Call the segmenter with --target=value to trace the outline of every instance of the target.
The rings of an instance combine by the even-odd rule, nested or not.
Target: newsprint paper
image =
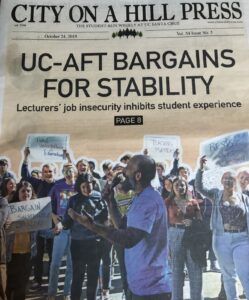
[[[145,147],[156,161],[165,163],[166,175],[172,166],[175,150],[179,149],[181,165],[188,166],[193,179],[201,156],[206,155],[209,175],[205,180],[208,187],[219,187],[221,176],[226,168],[237,170],[249,167],[249,124],[248,120],[249,104],[249,8],[247,0],[205,1],[176,0],[172,1],[106,0],[39,0],[2,0],[0,5],[1,29],[0,54],[0,156],[8,160],[10,169],[19,179],[24,147],[30,146],[32,166],[39,166],[46,161],[55,163],[60,167],[65,161],[63,149],[67,150],[75,162],[80,156],[95,161],[97,172],[102,173],[101,165],[106,159],[116,162],[126,153],[143,153]]]

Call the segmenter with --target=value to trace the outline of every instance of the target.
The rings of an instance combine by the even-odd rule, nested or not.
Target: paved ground
[[[212,300],[217,299],[220,289],[220,274],[212,272],[204,272],[203,275],[203,294],[205,300]],[[110,295],[110,300],[122,300],[122,290],[120,277],[118,265],[115,265],[114,272],[111,284],[112,284],[113,288]],[[34,300],[42,299],[46,299],[47,287],[48,286],[47,281],[47,277],[44,276],[44,283],[39,291],[29,291],[27,299]],[[59,286],[60,290],[56,299],[61,300],[63,299],[62,294],[65,266],[62,266],[60,271]],[[189,283],[186,279],[184,289],[184,299],[188,300],[190,299],[189,292]],[[85,287],[83,287],[83,292],[81,300],[86,300],[85,293]],[[242,291],[241,286],[239,284],[239,290],[241,295]],[[101,300],[100,294],[97,299]]]

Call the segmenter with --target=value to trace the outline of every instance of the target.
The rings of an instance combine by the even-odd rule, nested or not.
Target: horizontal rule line
[[[94,39],[87,38],[83,39],[74,39],[70,38],[66,39],[65,38],[57,39],[51,39],[53,38],[44,39],[46,38],[42,39],[34,39],[30,38],[26,39],[22,38],[24,39],[20,38],[12,38],[12,40],[19,40],[26,41],[24,40],[29,41],[29,40],[44,41],[42,40],[50,41],[48,40],[53,41],[75,41],[90,40],[109,40],[108,38],[104,39],[98,39],[94,38],[96,39],[92,38]]]
[[[233,36],[235,37],[244,36],[244,34],[239,34],[237,35],[204,35],[196,36],[192,35],[186,36],[168,37],[145,37],[148,39],[170,39],[175,38],[173,39],[182,38],[205,38],[210,37],[208,38],[215,37],[229,37]]]
[[[73,31],[11,31],[14,33],[49,33],[47,34],[55,33],[59,33],[63,34],[68,33],[76,34],[81,33],[109,33],[109,31],[85,31],[81,32]]]
[[[235,29],[245,29],[242,27],[231,27],[227,28],[191,28],[177,29],[179,28],[175,29],[157,29],[159,30],[155,29],[148,29],[145,31],[175,31],[179,30],[183,31],[192,30],[220,30],[224,29],[228,30]]]

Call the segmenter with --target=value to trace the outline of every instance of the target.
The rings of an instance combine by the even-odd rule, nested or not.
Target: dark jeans
[[[100,257],[100,243],[95,240],[71,240],[71,253],[72,259],[73,273],[71,289],[71,300],[79,300],[81,296],[83,280],[84,280],[85,271],[87,271],[87,300],[95,300],[97,292],[97,285],[99,273]]]
[[[108,240],[104,239],[102,239],[100,243],[100,247],[102,264],[102,275],[101,273],[102,281],[102,289],[104,289],[105,290],[110,288],[111,262],[111,253],[112,245]]]
[[[114,245],[114,248],[116,251],[119,264],[120,271],[122,284],[125,295],[126,300],[130,300],[128,293],[128,289],[127,276],[124,259],[124,248],[119,246],[120,245]]]
[[[171,298],[171,293],[165,293],[152,295],[144,296],[140,296],[133,294],[129,289],[128,293],[129,295],[129,299],[132,300],[170,300]]]
[[[7,299],[10,300],[25,300],[26,287],[27,287],[28,282],[31,270],[31,266],[30,253],[26,253],[28,254],[12,254],[12,259],[7,265],[7,287],[6,291]]]
[[[46,239],[40,236],[37,236],[37,254],[34,263],[34,275],[35,281],[39,283],[40,284],[42,284],[43,266],[43,257],[45,252],[47,251],[49,258],[49,263],[48,270],[50,270],[50,266],[52,258],[53,239]]]

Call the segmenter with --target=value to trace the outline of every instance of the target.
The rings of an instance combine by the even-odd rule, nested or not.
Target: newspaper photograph
[[[0,0],[0,7],[0,209],[2,218],[0,222],[1,266],[0,299],[99,299],[154,300],[249,299],[249,137],[248,113],[249,109],[249,5],[247,0],[207,1],[188,1],[88,0],[84,1],[76,0]]]

